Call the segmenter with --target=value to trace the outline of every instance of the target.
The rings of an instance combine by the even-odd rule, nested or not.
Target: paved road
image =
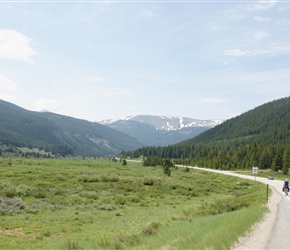
[[[274,226],[273,226],[271,234],[265,246],[265,249],[290,249],[290,196],[289,192],[289,196],[285,196],[282,191],[283,181],[275,180],[269,180],[266,178],[249,176],[247,175],[238,174],[228,171],[224,171],[194,167],[190,167],[193,168],[203,170],[235,176],[239,177],[258,181],[267,184],[277,191],[282,197],[282,199],[279,203]]]

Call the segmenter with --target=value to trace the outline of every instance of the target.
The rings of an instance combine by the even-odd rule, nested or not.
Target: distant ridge
[[[133,115],[117,120],[104,120],[99,122],[99,123],[120,131],[125,133],[137,139],[146,145],[153,146],[159,146],[175,144],[184,140],[192,138],[205,131],[225,121],[223,120],[202,120],[184,117],[176,116],[165,116],[143,115]]]
[[[97,156],[104,156],[117,154],[123,150],[131,150],[142,146],[143,144],[131,137],[123,133],[100,124],[53,113],[47,112],[37,112],[26,110],[11,103],[0,100],[0,145],[12,145],[16,147],[23,147],[43,149],[54,152],[63,156],[68,155]]]
[[[99,123],[105,125],[109,125],[119,121],[135,121],[146,124],[152,125],[154,126],[156,130],[164,130],[166,131],[179,130],[183,128],[190,127],[203,127],[210,128],[220,124],[226,120],[219,119],[211,120],[210,119],[206,120],[197,119],[185,117],[175,116],[165,116],[143,115],[132,115],[118,120],[107,120],[99,121]]]

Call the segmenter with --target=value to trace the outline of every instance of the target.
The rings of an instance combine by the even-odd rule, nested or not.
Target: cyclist
[[[283,192],[286,187],[289,193],[289,183],[288,179],[285,179],[283,187]]]

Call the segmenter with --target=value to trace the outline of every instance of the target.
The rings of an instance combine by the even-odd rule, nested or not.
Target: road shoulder
[[[278,209],[278,205],[282,198],[281,194],[277,193],[279,192],[273,188],[269,187],[272,189],[272,193],[271,197],[270,197],[267,205],[268,205],[269,212],[264,216],[263,220],[257,223],[251,228],[246,236],[239,238],[238,242],[231,248],[232,250],[245,249],[264,249],[273,229]]]

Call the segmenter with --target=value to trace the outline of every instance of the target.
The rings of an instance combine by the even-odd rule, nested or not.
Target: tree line
[[[290,145],[286,143],[284,144],[266,145],[266,146],[255,143],[250,145],[233,147],[222,147],[209,144],[187,145],[179,145],[163,147],[144,147],[132,152],[128,152],[127,155],[133,158],[144,157],[146,164],[148,162],[153,165],[161,165],[162,159],[167,158],[174,159],[175,164],[189,165],[226,170],[241,169],[247,169],[256,166],[262,169],[271,169],[275,171],[281,170],[285,174],[287,174],[290,167]]]
[[[231,119],[189,140],[173,145],[161,147],[143,147],[131,152],[126,153],[133,158],[137,158],[141,156],[148,157],[169,158],[180,164],[196,165],[203,167],[228,170],[235,169],[244,169],[256,166],[262,169],[271,169],[275,171],[282,170],[286,175],[290,166],[290,96],[264,104],[239,116]]]

